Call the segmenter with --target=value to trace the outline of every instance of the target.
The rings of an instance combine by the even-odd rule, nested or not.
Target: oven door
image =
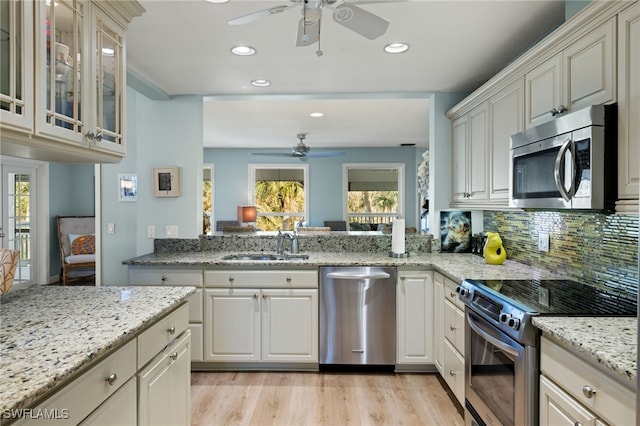
[[[534,348],[523,346],[494,327],[489,322],[467,307],[466,312],[465,343],[465,389],[466,405],[470,406],[465,415],[467,424],[479,424],[513,426],[534,425],[536,420],[537,382],[537,359]]]

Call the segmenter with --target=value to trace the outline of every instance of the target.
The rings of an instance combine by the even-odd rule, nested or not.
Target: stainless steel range
[[[531,321],[536,315],[575,316],[637,316],[637,301],[606,290],[601,290],[568,280],[466,280],[456,289],[465,305],[466,324],[465,331],[465,420],[468,425],[519,425],[532,426],[538,424],[539,334]]]

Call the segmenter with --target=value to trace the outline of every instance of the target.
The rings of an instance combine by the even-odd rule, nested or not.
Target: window
[[[272,165],[250,165],[250,193],[252,197],[251,203],[257,207],[257,216],[256,227],[261,231],[290,230],[295,229],[296,223],[307,220],[308,188],[306,184],[308,180],[308,166]]]
[[[390,224],[395,217],[404,217],[404,164],[386,164],[343,164],[344,199],[345,219],[349,222],[351,230],[377,230],[379,225]]]
[[[205,164],[203,168],[202,197],[203,217],[202,232],[205,236],[211,234],[212,230],[211,226],[213,218],[213,164]]]

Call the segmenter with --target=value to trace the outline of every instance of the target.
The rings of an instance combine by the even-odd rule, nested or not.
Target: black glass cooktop
[[[519,308],[531,312],[536,312],[543,315],[617,316],[637,316],[637,300],[611,291],[600,289],[569,280],[464,280],[468,283],[490,289],[490,293],[498,294],[508,302],[516,301]]]

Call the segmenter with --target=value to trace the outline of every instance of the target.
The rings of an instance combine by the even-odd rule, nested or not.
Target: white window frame
[[[255,205],[255,187],[256,169],[290,169],[303,170],[304,188],[304,212],[263,213],[258,212],[258,216],[284,217],[285,216],[302,216],[304,221],[308,222],[310,221],[309,212],[309,196],[310,192],[309,177],[309,169],[308,164],[292,165],[294,164],[264,164],[249,164],[249,178],[248,183],[249,205]]]
[[[350,215],[348,209],[348,173],[349,169],[396,169],[398,177],[398,212],[393,214],[396,216],[401,218],[405,218],[405,163],[343,163],[343,169],[342,173],[343,179],[343,218],[348,224],[350,221]]]

